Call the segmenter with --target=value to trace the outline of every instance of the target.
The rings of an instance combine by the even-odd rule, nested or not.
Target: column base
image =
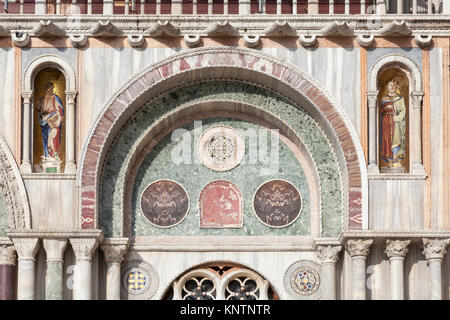
[[[424,175],[426,174],[425,169],[422,163],[415,163],[412,168],[411,172],[414,174],[420,175]]]
[[[368,174],[379,174],[380,172],[378,165],[377,165],[373,163],[372,163],[368,165]]]
[[[20,166],[20,172],[23,173],[30,173],[34,172],[32,170],[31,162],[27,161],[28,162],[22,162],[22,164]]]
[[[64,173],[75,174],[77,170],[75,162],[67,162],[65,165]]]

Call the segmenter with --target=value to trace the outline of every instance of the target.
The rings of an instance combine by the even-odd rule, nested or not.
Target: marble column
[[[76,173],[75,154],[75,102],[76,92],[66,91],[66,110],[67,108],[66,117],[66,156],[65,173]]]
[[[16,255],[14,246],[10,245],[1,245],[0,248],[0,300],[14,300],[15,298],[14,287],[15,273]]]
[[[110,244],[108,245],[102,245],[101,248],[104,253],[105,260],[107,264],[106,291],[106,300],[120,300],[121,273],[121,264],[125,255],[127,251],[127,244]]]
[[[368,119],[369,133],[368,159],[369,157],[368,166],[368,173],[375,174],[379,173],[378,161],[377,156],[378,145],[377,140],[377,102],[378,92],[370,92],[367,94],[368,102],[369,115]]]
[[[91,300],[92,296],[92,257],[98,245],[98,238],[71,238],[70,242],[75,253],[76,261],[73,279],[74,279],[73,290],[73,300]]]
[[[20,169],[22,173],[32,173],[31,154],[31,144],[30,140],[31,140],[32,117],[33,115],[31,105],[32,92],[24,91],[21,93],[23,101],[23,114],[22,137],[22,160],[21,164]]]
[[[13,242],[18,255],[18,277],[17,296],[18,300],[35,300],[35,256],[38,251],[39,246],[38,243],[39,238],[12,238],[12,242]]]
[[[421,125],[422,121],[421,111],[422,107],[423,93],[421,92],[414,92],[411,94],[411,98],[413,110],[413,119],[414,123],[413,132],[413,148],[414,148],[412,173],[419,174],[425,174],[425,171],[422,160],[422,129]]]
[[[46,300],[62,300],[63,290],[63,275],[64,253],[67,243],[67,239],[43,239],[43,245],[45,249],[47,257],[46,284],[45,292]]]
[[[408,246],[411,241],[409,240],[386,240],[386,248],[385,252],[389,258],[390,262],[390,276],[391,298],[393,300],[404,300],[404,261],[405,257],[408,252]]]
[[[317,246],[317,254],[322,263],[321,270],[322,285],[321,294],[322,299],[329,300],[336,300],[336,264],[338,260],[340,252],[342,248],[341,246]]]
[[[346,250],[350,255],[352,259],[352,296],[353,300],[366,300],[366,259],[369,253],[369,248],[372,244],[374,240],[368,239],[352,239],[347,241],[346,246]]]
[[[450,239],[430,239],[424,238],[423,241],[424,248],[423,253],[428,261],[429,273],[430,295],[430,300],[442,300],[442,261],[444,257],[447,250],[447,246],[450,244]]]

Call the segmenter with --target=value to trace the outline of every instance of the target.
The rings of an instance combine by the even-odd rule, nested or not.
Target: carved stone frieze
[[[166,21],[158,21],[154,24],[148,29],[147,29],[146,33],[153,37],[160,37],[164,36],[169,37],[176,37],[180,35],[180,30],[171,23],[169,21],[165,20]]]
[[[360,256],[362,256],[366,257],[369,253],[369,249],[373,242],[373,240],[371,239],[349,239],[346,244],[346,248],[351,257]]]
[[[0,245],[0,265],[15,265],[16,263],[16,252],[14,246],[10,245]]]
[[[342,246],[333,246],[330,245],[326,246],[318,246],[316,251],[319,258],[322,262],[323,263],[333,263],[333,264],[337,262],[339,258],[339,254],[342,248]]]
[[[450,243],[450,239],[434,239],[424,238],[423,240],[423,244],[424,248],[423,253],[425,256],[427,260],[432,259],[443,259],[446,253],[447,249],[447,247]]]
[[[38,37],[61,37],[65,36],[65,30],[60,27],[50,20],[45,21],[41,20],[37,26],[33,28],[33,34]]]
[[[297,33],[287,21],[279,22],[281,21],[276,21],[266,28],[265,28],[263,32],[265,36],[270,37],[296,37]]]
[[[95,251],[98,246],[99,242],[97,238],[72,238],[71,237],[70,242],[75,253],[76,259],[77,260],[86,260],[90,261]]]
[[[407,255],[408,251],[408,245],[409,245],[411,241],[409,240],[392,240],[388,239],[387,241],[386,239],[386,247],[385,252],[389,258],[396,257],[400,257],[404,258]]]
[[[214,37],[234,37],[239,35],[239,33],[237,29],[228,21],[223,21],[225,22],[217,22],[207,28],[204,32],[205,33],[209,36]]]

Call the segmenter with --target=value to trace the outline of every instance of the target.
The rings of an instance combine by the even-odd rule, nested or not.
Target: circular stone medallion
[[[130,294],[137,295],[145,293],[149,289],[151,279],[147,271],[141,268],[137,267],[132,267],[125,272],[123,276],[122,281],[124,287]]]
[[[288,226],[296,220],[300,214],[302,206],[302,200],[299,192],[293,185],[286,181],[280,180],[273,180],[263,184],[257,191],[254,198],[254,210],[256,215],[260,220],[263,223],[271,227],[279,228]]]
[[[293,272],[290,279],[290,283],[293,290],[297,293],[301,295],[311,295],[316,292],[320,285],[320,279],[319,275],[313,268],[309,267],[299,267]]]
[[[168,180],[160,180],[154,182],[147,187],[143,193],[141,199],[141,208],[142,212],[149,222],[156,226],[164,228],[171,227],[181,222],[184,218],[189,210],[189,201],[187,193],[178,183]]]
[[[245,151],[245,145],[244,141],[238,133],[237,131],[230,127],[224,126],[214,126],[204,131],[200,137],[198,145],[198,155],[203,164],[210,169],[216,171],[227,171],[237,166],[243,159]]]
[[[121,298],[131,300],[143,300],[150,299],[155,293],[159,285],[159,279],[155,270],[151,265],[143,261],[134,260],[126,262],[123,266],[123,270],[125,270],[122,274]]]

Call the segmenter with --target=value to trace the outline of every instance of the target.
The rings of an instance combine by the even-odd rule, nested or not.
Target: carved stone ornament
[[[127,36],[127,40],[130,46],[135,47],[140,47],[144,43],[145,39],[144,35],[140,34],[131,34]]]
[[[297,33],[296,32],[290,25],[287,21],[279,22],[281,21],[277,21],[270,25],[269,27],[265,28],[263,32],[266,37],[297,37]]]
[[[222,22],[217,22],[212,25],[209,27],[204,31],[208,36],[215,37],[232,37],[239,36],[239,33],[237,29],[228,22],[230,21],[224,21]]]
[[[33,260],[34,262],[34,258],[37,252],[39,247],[38,243],[39,239],[37,238],[12,238],[12,241],[17,252],[19,261],[20,260]]]
[[[404,20],[400,21],[395,20],[381,28],[380,33],[383,36],[406,36],[411,34],[411,30],[407,25]]]
[[[136,261],[128,261],[122,268],[123,272],[122,277],[121,295],[122,299],[133,300],[148,300],[155,294],[159,286],[159,278],[153,266],[143,261]]]
[[[16,263],[16,254],[14,246],[10,245],[0,245],[0,265],[15,265]]]
[[[363,256],[366,257],[369,253],[369,249],[373,242],[373,240],[371,239],[365,239],[367,240],[359,239],[351,239],[347,241],[346,248],[351,257],[359,256]]]
[[[310,260],[300,260],[300,261],[293,263],[287,270],[284,276],[284,284],[287,291],[293,298],[300,300],[313,300],[320,299],[321,296],[320,289],[321,280],[319,275],[320,265]]]
[[[424,248],[423,253],[425,256],[427,260],[432,259],[443,259],[445,255],[447,250],[447,246],[450,244],[450,239],[430,239],[424,238],[423,241]]]
[[[310,47],[314,45],[316,43],[317,39],[316,35],[300,35],[299,38],[300,42],[303,47]]]
[[[103,245],[100,247],[104,254],[105,259],[106,263],[122,263],[124,257],[127,252],[128,246],[125,244],[110,244],[108,245]]]
[[[432,40],[432,35],[415,35],[414,39],[416,44],[420,47],[425,47],[431,44]]]
[[[330,245],[326,246],[318,246],[316,251],[318,256],[322,263],[329,263],[336,264],[339,258],[339,254],[342,249],[342,246],[333,246]]]
[[[332,24],[324,28],[320,31],[320,34],[325,37],[326,35],[327,37],[334,36],[351,36],[354,34],[354,30],[349,26],[348,22],[344,21],[341,22],[335,21]]]
[[[86,260],[90,261],[98,245],[98,239],[94,238],[71,238],[70,241],[71,244],[75,254],[76,260]]]
[[[99,37],[114,37],[122,34],[122,31],[118,28],[109,20],[105,21],[99,21],[90,29],[90,33],[92,36]]]
[[[253,48],[258,46],[260,42],[260,36],[258,35],[244,35],[243,38],[244,44],[248,47]]]
[[[179,36],[180,32],[181,31],[168,21],[160,21],[158,20],[155,24],[148,29],[147,29],[146,33],[153,37],[160,37],[164,36],[169,37],[175,37]]]
[[[88,39],[87,35],[83,34],[71,34],[69,37],[70,40],[72,45],[77,48],[79,48],[84,47],[87,43]]]
[[[201,36],[199,35],[185,35],[184,37],[184,41],[187,46],[191,48],[194,47],[199,44],[201,40]]]
[[[374,39],[374,37],[373,35],[363,34],[359,34],[357,38],[358,44],[359,44],[364,47],[368,47],[369,46],[373,43]]]
[[[67,245],[67,240],[65,239],[44,239],[43,241],[43,245],[46,252],[47,257],[47,261],[58,261],[63,262],[64,252]]]
[[[20,31],[16,31],[11,33],[11,39],[15,46],[19,47],[23,47],[27,45],[30,41],[30,35],[26,33]]]
[[[386,240],[386,247],[385,252],[389,258],[396,257],[400,257],[404,258],[407,255],[408,251],[408,245],[409,245],[411,241],[409,240],[388,240],[390,239]]]
[[[65,31],[61,28],[59,27],[50,20],[45,21],[41,20],[40,19],[40,23],[34,28],[33,29],[33,34],[38,37],[61,37],[65,36]]]

